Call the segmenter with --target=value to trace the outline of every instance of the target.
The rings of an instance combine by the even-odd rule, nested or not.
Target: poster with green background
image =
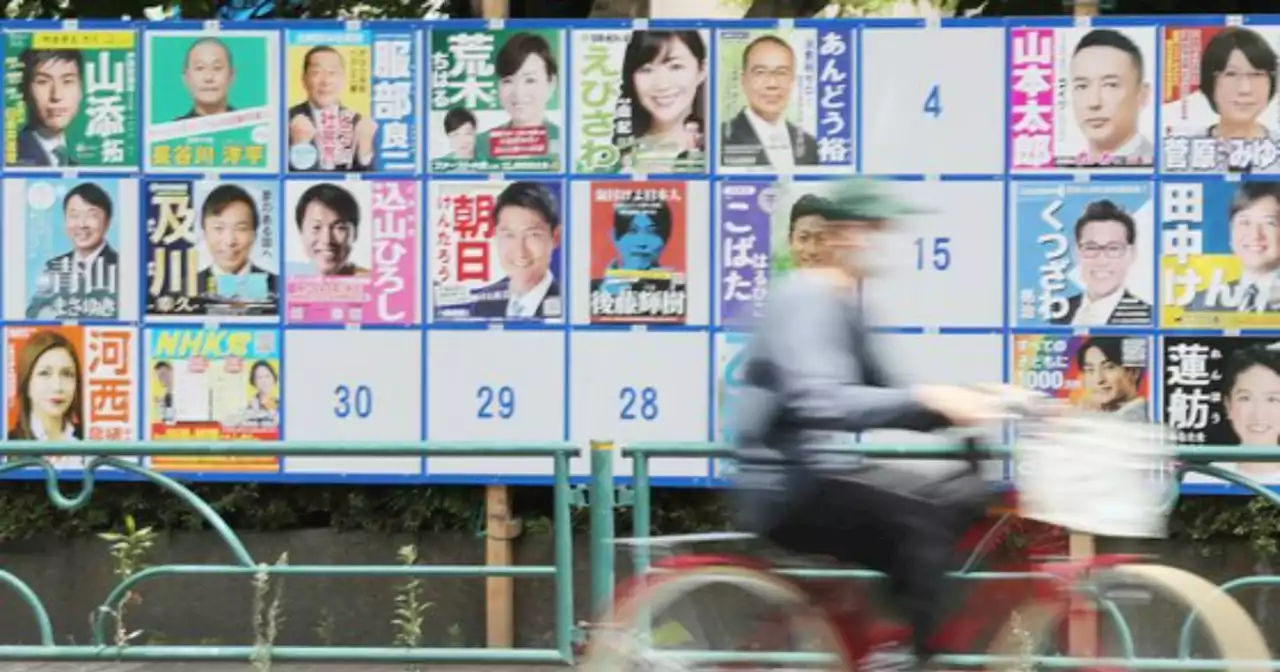
[[[430,79],[428,88],[428,153],[431,171],[451,173],[517,172],[559,172],[563,170],[565,110],[563,104],[567,65],[564,61],[566,31],[562,29],[520,29],[494,30],[432,29],[430,40]]]
[[[139,164],[138,147],[139,117],[137,107],[137,32],[129,30],[42,31],[6,30],[4,34],[5,88],[5,165],[27,169],[136,170]]]
[[[279,165],[279,35],[274,32],[225,31],[209,33],[186,31],[148,31],[146,46],[145,132],[146,169],[150,172],[216,172],[275,173]]]

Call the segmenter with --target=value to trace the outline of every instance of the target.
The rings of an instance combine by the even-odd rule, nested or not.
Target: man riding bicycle
[[[902,467],[864,462],[849,453],[822,452],[831,433],[863,432],[878,429],[930,431],[957,425],[974,425],[995,416],[998,410],[990,394],[962,388],[939,386],[893,389],[871,346],[869,330],[857,290],[860,281],[875,271],[875,261],[886,253],[874,243],[895,218],[923,211],[893,197],[882,182],[859,178],[841,184],[826,197],[807,196],[797,202],[790,221],[814,214],[823,224],[821,251],[812,263],[772,282],[748,355],[735,424],[736,471],[733,499],[738,524],[778,547],[799,554],[828,556],[887,574],[892,595],[912,625],[915,653],[922,661],[932,654],[927,643],[938,626],[945,578],[959,533],[985,510],[987,487],[976,474],[939,481]]]

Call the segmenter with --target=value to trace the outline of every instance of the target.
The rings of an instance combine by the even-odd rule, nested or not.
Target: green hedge
[[[190,487],[237,531],[274,531],[323,528],[393,533],[478,531],[483,524],[484,488],[465,486],[341,486],[250,484],[194,484]],[[199,515],[150,483],[98,483],[87,507],[73,512],[58,511],[48,500],[43,482],[0,482],[0,541],[25,539],[44,534],[71,537],[91,534],[117,527],[127,514],[140,524],[163,530],[198,530],[204,527]],[[727,519],[723,505],[715,493],[695,490],[655,490],[654,529],[664,532],[723,528]],[[549,529],[552,512],[551,488],[512,487],[512,509],[532,532]],[[571,514],[575,529],[585,531],[589,522],[586,509],[575,508]],[[618,524],[630,526],[629,512],[623,509]],[[71,494],[78,483],[65,483],[64,492]]]
[[[483,523],[484,488],[477,487],[257,485],[253,484],[198,484],[192,488],[238,531],[274,531],[323,528],[394,533],[479,531]],[[117,528],[126,515],[162,530],[199,530],[204,526],[195,513],[149,483],[99,483],[88,506],[76,512],[60,512],[49,503],[42,482],[9,482],[0,484],[0,541],[25,539],[38,535],[81,536]],[[1171,538],[1193,544],[1209,555],[1224,543],[1249,540],[1262,556],[1275,555],[1280,534],[1280,509],[1259,498],[1232,496],[1183,497],[1171,520]],[[654,532],[666,534],[726,529],[729,525],[725,503],[719,492],[687,489],[654,490]],[[512,508],[530,532],[546,531],[550,527],[551,493],[549,488],[513,487]],[[589,520],[586,509],[573,509],[574,529],[585,532]],[[617,520],[620,533],[630,528],[630,510],[622,509]],[[64,484],[68,492],[78,484]]]

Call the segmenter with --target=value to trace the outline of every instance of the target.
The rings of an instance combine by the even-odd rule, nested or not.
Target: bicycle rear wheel
[[[1100,585],[1137,585],[1148,590],[1161,599],[1171,601],[1189,611],[1199,611],[1199,622],[1208,644],[1218,652],[1218,658],[1227,661],[1225,672],[1246,672],[1257,668],[1229,663],[1247,661],[1271,661],[1269,647],[1255,622],[1234,598],[1200,576],[1174,567],[1151,564],[1128,564],[1097,570]],[[1034,600],[1002,626],[992,643],[989,653],[999,656],[1020,656],[1039,653],[1049,644],[1057,628],[1067,616],[1065,603],[1038,602]],[[989,670],[1026,670],[1025,663],[988,665]]]
[[[801,588],[779,576],[747,568],[727,565],[676,571],[664,576],[651,576],[635,592],[620,599],[611,612],[594,631],[580,669],[598,672],[622,672],[633,669],[659,670],[732,669],[747,661],[731,659],[758,651],[811,654],[803,661],[780,663],[789,669],[850,670],[854,667],[846,660],[841,639],[822,610],[814,606]],[[748,669],[769,669],[767,665],[752,662]]]

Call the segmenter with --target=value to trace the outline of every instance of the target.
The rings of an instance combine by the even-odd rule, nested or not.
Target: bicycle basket
[[[1161,425],[1126,421],[1104,413],[1070,412],[1058,415],[1032,418],[1019,423],[1013,447],[1014,482],[1018,490],[1020,516],[1099,536],[1153,538],[1166,536],[1166,522],[1177,488],[1173,459],[1175,445]]]

